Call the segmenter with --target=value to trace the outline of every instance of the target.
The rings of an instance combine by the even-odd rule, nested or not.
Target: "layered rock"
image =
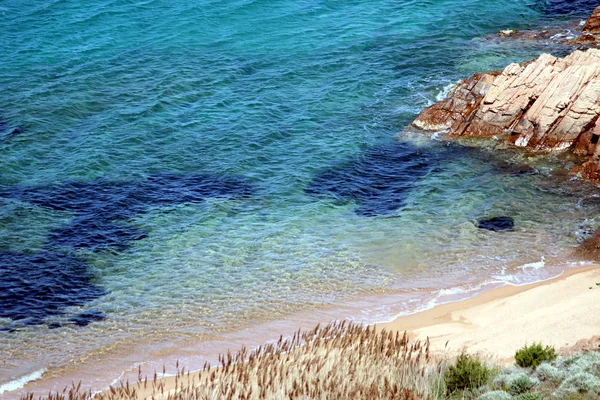
[[[596,35],[600,34],[600,6],[593,11],[593,12],[586,22],[583,28],[583,31],[591,34]]]
[[[458,84],[447,98],[425,109],[413,123],[415,127],[426,130],[447,131],[446,137],[468,136],[500,138],[513,145],[535,151],[571,151],[589,157],[588,161],[574,171],[587,179],[600,182],[600,148],[597,144],[600,137],[600,50],[590,49],[586,51],[576,51],[562,59],[546,54],[541,55],[537,60],[507,66],[503,71],[476,75]]]

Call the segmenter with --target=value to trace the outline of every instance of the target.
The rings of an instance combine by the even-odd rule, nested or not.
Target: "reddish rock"
[[[576,254],[586,260],[591,260],[600,261],[600,227],[594,234],[593,236],[587,239],[577,247]]]
[[[575,345],[567,347],[563,347],[559,350],[560,356],[569,356],[575,354],[583,353],[588,352],[595,352],[600,351],[600,336],[593,336],[592,338],[579,340]]]
[[[586,179],[600,182],[600,148],[597,144],[600,136],[600,50],[590,49],[586,51],[576,51],[562,59],[546,54],[541,55],[537,60],[507,66],[502,72],[476,75],[458,84],[447,98],[425,109],[413,123],[415,127],[426,130],[447,130],[446,138],[463,136],[484,137],[493,136],[519,147],[534,151],[562,151],[569,150],[581,155],[589,156],[587,162],[574,171]]]
[[[593,35],[584,33],[576,39],[571,42],[567,42],[571,44],[582,43],[596,42],[596,37]]]
[[[583,31],[588,33],[595,34],[600,34],[600,7],[597,7],[593,12],[586,22],[583,28]]]
[[[481,101],[499,72],[485,74],[477,74],[468,79],[461,82],[455,87],[450,92],[446,99],[442,100],[423,110],[419,118],[413,122],[413,125],[423,130],[438,131],[451,128],[455,122],[463,120],[465,116],[478,109]]]

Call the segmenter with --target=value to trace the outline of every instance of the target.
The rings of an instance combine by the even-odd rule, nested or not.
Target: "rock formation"
[[[600,7],[599,5],[593,12],[586,22],[583,28],[583,31],[590,34],[595,35],[596,35],[600,34]]]
[[[413,123],[415,127],[426,130],[447,131],[446,138],[463,136],[499,138],[518,147],[522,147],[532,151],[569,151],[588,157],[587,162],[573,170],[585,179],[600,182],[600,148],[597,144],[600,137],[600,50],[589,49],[585,51],[576,51],[562,59],[546,54],[541,55],[537,60],[507,66],[503,71],[475,75],[457,85],[445,99],[425,109]]]

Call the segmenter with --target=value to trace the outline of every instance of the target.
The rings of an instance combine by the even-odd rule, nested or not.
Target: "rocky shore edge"
[[[599,5],[581,28],[578,38],[565,40],[563,44],[575,46],[573,51],[562,59],[545,53],[536,59],[508,65],[504,70],[476,74],[458,83],[449,93],[446,98],[424,109],[411,125],[418,130],[440,132],[443,139],[452,140],[463,138],[486,138],[533,153],[570,153],[577,160],[577,165],[570,170],[571,174],[600,185],[600,48],[600,9]],[[593,236],[582,243],[577,251],[585,259],[600,260],[600,228]],[[498,34],[512,36],[523,39],[524,35],[511,31],[503,31]],[[539,37],[529,33],[524,37],[534,40]]]

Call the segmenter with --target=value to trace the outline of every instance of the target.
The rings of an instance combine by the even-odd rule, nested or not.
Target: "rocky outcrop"
[[[574,171],[587,179],[600,182],[600,146],[597,146],[600,135],[600,50],[590,49],[585,51],[576,51],[562,59],[546,54],[541,55],[538,59],[519,64],[511,64],[502,71],[485,74],[478,74],[458,84],[445,99],[425,109],[413,123],[415,127],[426,130],[447,131],[446,136],[450,138],[463,136],[499,138],[513,145],[535,151],[570,151],[590,158]]]
[[[583,32],[588,33],[593,35],[597,35],[600,34],[600,7],[597,7],[593,12],[586,22],[583,28]]]

